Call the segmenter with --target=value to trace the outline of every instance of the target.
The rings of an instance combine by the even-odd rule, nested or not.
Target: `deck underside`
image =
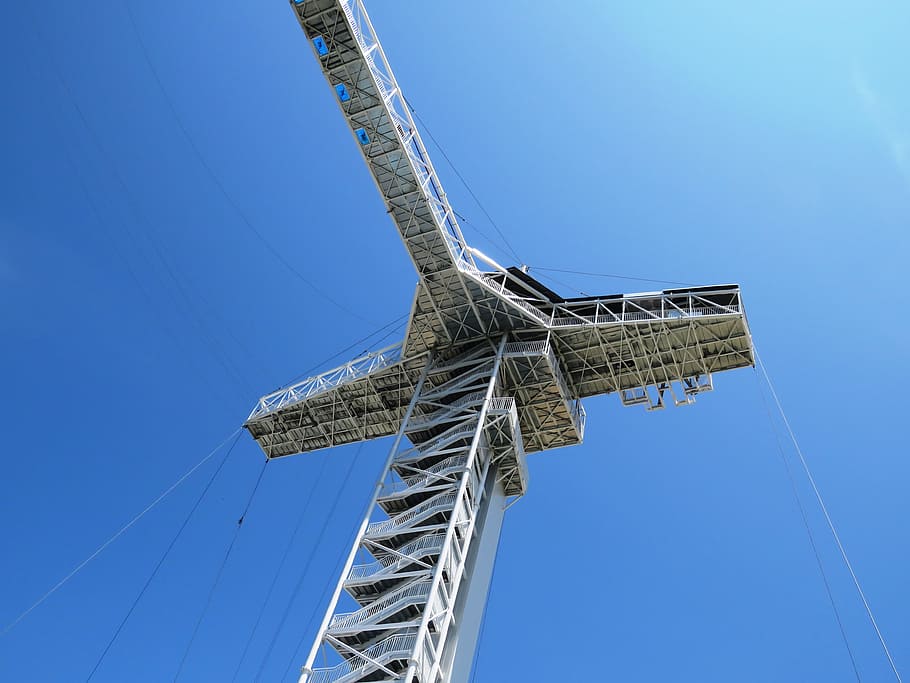
[[[695,395],[711,388],[711,374],[754,364],[750,332],[739,299],[738,288],[726,286],[721,288],[700,288],[697,294],[671,290],[659,293],[564,302],[550,310],[550,324],[519,329],[509,335],[511,351],[504,357],[502,385],[516,400],[526,452],[532,452],[577,443],[577,422],[584,419],[578,399],[605,393],[620,393],[624,403],[663,407],[663,393],[671,394],[677,403],[691,401]],[[432,355],[428,352],[405,356],[401,343],[262,398],[245,425],[269,457],[278,457],[396,434],[421,372]],[[452,355],[472,344],[467,343],[435,352]],[[433,429],[410,436],[416,442],[434,436]],[[452,378],[440,373],[428,381],[443,384]],[[480,339],[473,344],[491,343]]]

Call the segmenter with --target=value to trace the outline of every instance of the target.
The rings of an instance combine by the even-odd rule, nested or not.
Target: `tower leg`
[[[300,679],[302,683],[353,683],[361,681],[401,681],[425,683],[463,683],[468,678],[490,582],[506,497],[497,473],[505,459],[524,458],[514,400],[498,395],[500,368],[506,341],[484,342],[453,357],[432,359],[406,415],[369,515],[363,523]],[[330,666],[313,670],[313,662],[325,656]]]
[[[476,539],[469,553],[467,574],[471,579],[462,589],[465,593],[457,608],[446,654],[449,661],[443,663],[444,669],[449,671],[449,676],[443,679],[449,683],[467,683],[471,673],[492,578],[506,504],[506,497],[501,483],[496,476],[490,476],[488,483],[489,489],[485,504],[478,517]]]

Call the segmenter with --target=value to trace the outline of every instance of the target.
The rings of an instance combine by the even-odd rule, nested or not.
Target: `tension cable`
[[[758,366],[765,380],[800,461],[802,468],[806,475],[831,533],[835,541],[841,557],[850,574],[868,617],[878,638],[888,662],[898,683],[903,682],[884,637],[876,621],[870,606],[831,517],[806,460],[769,375],[757,351],[755,355]]]
[[[249,510],[263,477],[266,467],[271,459],[266,459],[263,465],[245,506],[234,530],[233,535],[210,588],[204,607],[195,624],[192,634],[183,654],[173,681],[177,681],[182,671],[202,623],[211,605],[214,594],[217,588],[240,531],[245,517]]]
[[[241,431],[239,427],[227,437],[201,460],[177,480],[140,512],[116,532],[106,541],[27,609],[11,622],[0,632],[0,636],[5,635],[29,614],[44,602],[82,569],[106,549],[111,544],[157,505],[220,450],[231,438],[238,436]]]
[[[87,683],[91,680],[98,669],[153,580],[190,521],[196,510],[199,506],[217,477],[223,468],[240,437],[239,431],[236,437],[215,471],[212,475],[158,562],[102,652],[86,680]]]

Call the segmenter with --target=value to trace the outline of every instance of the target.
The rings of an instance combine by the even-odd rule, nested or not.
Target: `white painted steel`
[[[477,531],[477,542],[471,553],[476,549],[476,556],[472,558],[471,578],[464,601],[459,606],[459,611],[455,616],[454,628],[455,632],[450,638],[451,645],[446,652],[442,668],[446,673],[442,679],[448,683],[468,683],[471,673],[493,575],[507,501],[502,485],[497,481],[489,498],[484,517]]]
[[[738,286],[729,285],[577,299],[563,299],[521,269],[506,268],[468,246],[361,0],[291,0],[291,4],[418,274],[419,280],[404,341],[262,397],[244,424],[270,459],[388,435],[397,436],[301,674],[302,683],[352,683],[377,680],[429,683],[463,683],[468,680],[505,509],[528,490],[527,453],[581,443],[586,425],[583,397],[616,392],[624,405],[642,405],[651,410],[692,403],[698,394],[713,390],[713,373],[754,364],[753,348]],[[313,669],[321,650],[335,661]]]
[[[620,393],[625,405],[645,405],[653,409],[665,405],[662,395],[673,394],[676,405],[690,404],[698,394],[712,389],[711,374],[753,364],[751,337],[736,287],[727,286],[696,294],[674,292],[629,295],[552,304],[548,324],[535,328],[519,328],[508,352],[510,367],[519,364],[522,357],[544,356],[564,401],[605,393]],[[396,344],[263,397],[253,409],[246,424],[270,458],[395,434],[428,354],[404,357],[402,344]],[[523,435],[529,452],[567,444],[544,442],[534,436],[538,421],[525,416],[526,402],[516,392],[523,428]],[[584,411],[578,403],[568,408],[579,429],[583,429]],[[417,417],[429,427],[433,420],[444,418],[443,412],[430,411]]]
[[[344,578],[351,570],[359,547],[356,541],[349,554],[328,606],[327,610],[319,629],[320,633],[324,633],[337,604],[344,586]],[[422,373],[417,386],[417,390],[409,403],[403,424],[396,438],[385,466],[386,472],[390,469],[393,458],[404,436],[404,431],[403,427],[412,413],[419,397],[419,391],[426,379],[429,366],[428,364]],[[371,513],[383,485],[383,481],[379,481],[374,489],[368,510],[361,523],[357,538],[362,537],[369,523]],[[307,662],[311,663],[314,659],[319,645],[318,641],[314,644]]]
[[[354,550],[374,559],[371,563],[348,567],[342,575],[352,609],[342,607],[339,599],[332,601],[301,677],[301,682],[344,683],[366,680],[388,669],[396,674],[386,681],[416,676],[420,681],[447,680],[459,638],[471,639],[472,629],[456,625],[467,604],[476,602],[477,590],[486,596],[486,588],[472,583],[489,574],[487,555],[492,551],[489,538],[475,548],[481,529],[475,529],[478,520],[486,524],[501,517],[505,496],[499,475],[510,459],[524,459],[514,407],[500,392],[503,354],[505,337],[494,347],[487,343],[453,358],[432,360],[421,388],[414,396],[412,416],[425,404],[461,406],[442,433],[416,447],[397,441],[370,514],[371,522],[362,525]],[[437,482],[428,498],[405,482],[429,478]],[[331,649],[338,662],[314,670],[313,663]],[[391,500],[403,506],[393,514],[383,509]],[[483,558],[482,571],[475,576],[478,554]],[[482,400],[465,402],[465,398],[482,392]],[[401,432],[411,434],[409,420],[405,420]],[[399,500],[400,492],[408,491],[410,496]],[[413,647],[404,655],[404,642]],[[459,372],[451,378],[452,368]]]

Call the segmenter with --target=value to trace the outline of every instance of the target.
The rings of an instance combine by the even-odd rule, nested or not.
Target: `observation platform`
[[[546,323],[512,330],[505,352],[500,378],[503,395],[514,397],[526,453],[579,443],[583,437],[585,418],[581,398],[606,393],[618,393],[624,405],[643,405],[650,410],[692,403],[697,395],[713,389],[713,373],[754,365],[752,341],[737,285],[675,289],[639,294],[563,299],[523,273],[511,272],[513,296],[525,294],[513,281],[529,283],[538,298],[526,296]],[[396,434],[430,355],[429,351],[406,356],[402,342],[354,360],[342,366],[267,395],[258,402],[244,425],[270,458],[295,454]],[[437,414],[417,411],[411,421],[418,428],[407,435],[418,446],[445,430]],[[456,365],[426,378],[431,386],[441,386],[459,377]],[[467,345],[437,349],[436,353],[454,356]]]

